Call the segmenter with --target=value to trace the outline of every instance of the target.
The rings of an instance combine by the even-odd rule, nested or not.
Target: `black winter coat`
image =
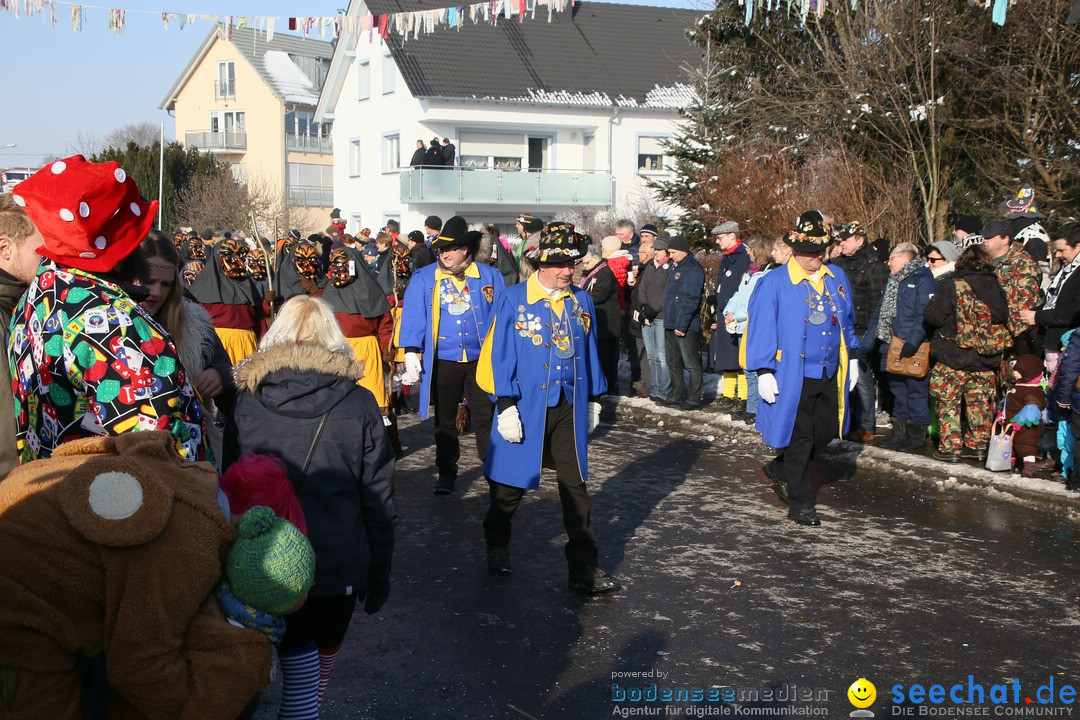
[[[596,313],[596,336],[598,340],[607,340],[620,338],[622,333],[622,316],[619,300],[619,289],[617,281],[612,270],[606,265],[606,261],[601,261],[601,267],[589,281],[583,289],[589,292],[593,300]]]
[[[235,410],[225,433],[224,463],[226,468],[243,454],[260,453],[274,454],[284,462],[304,512],[317,560],[312,596],[338,595],[353,591],[362,599],[366,589],[388,588],[396,518],[394,499],[394,458],[378,408],[370,392],[355,383],[363,373],[363,365],[352,356],[313,345],[289,345],[260,350],[234,368],[239,394]],[[312,454],[306,476],[299,477],[323,414],[328,413],[327,422]]]
[[[426,152],[425,148],[419,147],[414,152],[410,161],[410,166],[414,167],[418,167],[424,164]]]
[[[726,331],[723,315],[723,310],[738,288],[744,275],[749,271],[751,263],[749,252],[744,244],[741,244],[730,253],[722,257],[717,273],[717,284],[712,300],[717,326],[710,339],[709,356],[709,363],[713,370],[722,372],[739,370],[739,342],[741,335],[731,334]]]
[[[843,269],[848,276],[854,305],[855,331],[860,337],[865,333],[881,300],[882,293],[889,276],[889,268],[880,259],[877,251],[870,244],[865,244],[853,256],[839,256],[832,260],[833,264]]]
[[[996,370],[1000,365],[1002,355],[985,356],[970,348],[960,348],[956,343],[957,330],[956,319],[956,279],[965,279],[977,297],[990,308],[992,323],[1005,323],[1008,318],[1008,306],[1005,296],[993,271],[975,271],[961,274],[945,274],[938,278],[938,291],[924,309],[924,318],[926,326],[931,329],[931,354],[934,359],[952,369],[980,371],[985,370]]]
[[[1057,351],[1061,349],[1061,336],[1067,331],[1080,325],[1080,270],[1075,270],[1061,288],[1054,309],[1036,309],[1035,317],[1039,332],[1038,355],[1047,350]]]

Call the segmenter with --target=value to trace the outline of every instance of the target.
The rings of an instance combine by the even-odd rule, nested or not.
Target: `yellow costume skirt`
[[[230,328],[214,328],[233,365],[237,364],[255,352],[257,348],[257,339],[255,333],[249,330]]]
[[[399,347],[399,339],[402,309],[399,305],[398,307],[391,308],[391,313],[393,320],[393,326],[392,347],[394,351],[392,362],[404,362],[405,351]]]
[[[370,391],[373,395],[378,406],[382,408],[388,407],[389,401],[378,338],[373,336],[355,338],[351,337],[346,340],[354,350],[358,359],[364,363],[365,368],[364,375],[359,384]]]

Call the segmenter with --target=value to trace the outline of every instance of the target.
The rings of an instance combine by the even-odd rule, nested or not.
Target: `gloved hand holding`
[[[871,347],[867,344],[860,344],[859,348],[856,351],[857,358],[868,365],[869,365],[872,359],[872,352]]]
[[[902,347],[900,353],[900,358],[908,358],[914,356],[918,350],[918,346],[912,344],[908,342],[905,342]]]
[[[601,405],[596,402],[589,402],[587,410],[588,414],[587,429],[587,433],[590,434],[598,427],[600,421]]]
[[[421,359],[419,354],[414,352],[409,352],[405,354],[405,371],[401,377],[401,382],[406,385],[414,385],[419,383],[423,370]]]
[[[774,403],[779,392],[774,373],[761,373],[758,378],[758,390],[760,398],[767,403],[772,404]]]
[[[1009,421],[1019,426],[1033,427],[1039,424],[1042,420],[1042,414],[1037,405],[1033,404],[1027,404]]]
[[[855,358],[849,360],[848,374],[849,372],[848,381],[848,392],[854,390],[860,376],[859,359]]]
[[[523,436],[523,430],[518,409],[517,410],[516,404],[498,412],[497,425],[498,432],[507,442],[514,443],[518,443],[522,442]]]

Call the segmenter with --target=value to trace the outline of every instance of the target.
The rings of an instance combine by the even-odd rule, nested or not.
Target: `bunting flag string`
[[[536,5],[547,5],[547,21],[551,22],[554,12],[562,12],[574,5],[576,0],[485,0],[481,2],[426,10],[405,11],[387,14],[339,15],[320,17],[286,17],[288,29],[307,37],[317,33],[322,40],[367,34],[369,43],[395,35],[403,40],[419,38],[421,34],[429,34],[441,29],[460,29],[466,22],[496,25],[500,17],[522,22],[536,19]],[[147,14],[159,17],[165,31],[174,26],[182,30],[200,20],[218,24],[221,37],[231,39],[234,30],[253,27],[266,31],[269,40],[273,38],[279,17],[244,15],[211,15],[152,10],[131,10],[71,2],[66,0],[0,0],[0,10],[17,19],[39,15],[54,26],[57,22],[57,6],[68,6],[71,30],[78,32],[88,25],[89,17],[88,10],[103,11],[107,14],[108,28],[119,37],[124,33],[128,14]],[[999,7],[1009,0],[982,0]]]

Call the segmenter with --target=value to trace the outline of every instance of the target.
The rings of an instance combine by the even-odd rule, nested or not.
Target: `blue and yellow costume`
[[[848,279],[843,270],[833,264],[823,266],[815,283],[793,258],[788,260],[784,271],[769,272],[757,283],[748,305],[746,330],[741,347],[741,363],[747,370],[774,372],[779,390],[774,403],[760,403],[755,424],[768,445],[778,448],[788,447],[800,397],[799,390],[805,378],[835,377],[839,398],[837,424],[841,434],[847,430],[848,420],[846,390],[849,354],[859,347],[854,331],[854,316]]]
[[[558,404],[563,395],[572,406],[575,450],[582,480],[587,480],[587,402],[605,392],[608,386],[600,368],[595,335],[595,312],[589,292],[572,286],[554,298],[541,286],[534,273],[527,281],[508,288],[497,297],[492,327],[484,343],[477,374],[478,385],[489,394],[515,400],[522,419],[523,438],[521,443],[509,443],[493,430],[484,473],[497,482],[519,488],[538,489],[543,458],[546,410]]]

